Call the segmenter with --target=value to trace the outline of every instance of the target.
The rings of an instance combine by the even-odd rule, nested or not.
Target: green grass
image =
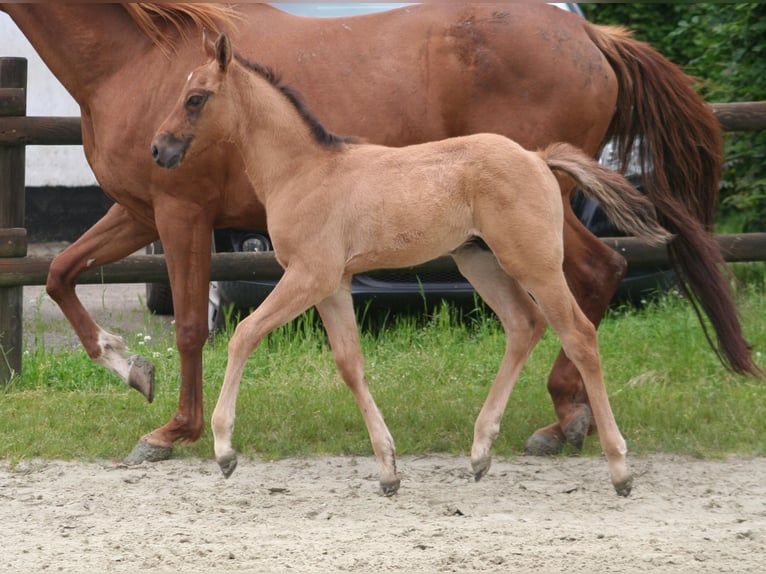
[[[661,452],[707,457],[731,454],[766,455],[766,384],[726,372],[711,353],[689,304],[671,294],[640,308],[614,308],[599,327],[603,367],[616,419],[634,455]],[[167,421],[176,410],[179,382],[178,356],[169,332],[163,336],[149,341],[136,334],[129,342],[131,349],[153,359],[157,369],[157,394],[151,406],[103,369],[92,363],[82,350],[71,352],[30,345],[24,356],[23,373],[0,394],[0,457],[17,460],[34,457],[71,459],[122,458],[140,436]],[[396,441],[398,453],[469,452],[474,421],[491,384],[505,345],[502,330],[493,317],[479,311],[463,317],[446,305],[428,317],[389,317],[387,327],[363,331],[362,338],[369,384]],[[369,439],[354,400],[338,376],[321,327],[309,315],[271,334],[248,362],[239,397],[234,445],[243,455],[270,458],[326,454],[371,454]],[[494,451],[499,455],[518,455],[530,433],[554,420],[545,385],[550,367],[558,352],[558,340],[549,330],[533,353],[513,392]],[[742,290],[740,305],[746,335],[757,350],[766,349],[766,291],[762,267],[742,266],[736,271],[749,281]],[[204,349],[206,422],[212,412],[226,365],[226,334]],[[176,456],[212,457],[212,435],[207,429],[202,439],[193,445],[178,445]],[[584,453],[600,454],[598,440],[590,438]]]

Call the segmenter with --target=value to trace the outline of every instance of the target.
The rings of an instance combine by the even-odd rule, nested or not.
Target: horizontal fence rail
[[[78,277],[77,284],[152,283],[169,281],[164,255],[132,255],[122,260],[85,272]],[[219,253],[212,256],[211,280],[227,281],[248,280],[278,280],[282,275],[283,270],[276,260],[272,252],[250,253]],[[0,259],[0,288],[23,285],[44,285],[52,257],[27,256],[15,258]],[[646,245],[633,237],[601,238],[605,243],[624,256],[630,263],[630,269],[652,269],[669,267],[667,247]],[[746,262],[766,259],[766,233],[717,235],[725,259],[730,262]],[[445,256],[408,269],[414,274],[456,272],[457,268],[451,257]]]
[[[0,145],[10,146],[21,145],[82,145],[80,121],[79,117],[46,117],[18,116],[16,117],[0,117]],[[709,105],[725,131],[758,131],[766,129],[766,102],[713,103]],[[2,109],[3,90],[0,89],[0,109]],[[15,94],[17,90],[5,90]]]

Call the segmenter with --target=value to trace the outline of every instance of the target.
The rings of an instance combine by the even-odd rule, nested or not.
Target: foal
[[[258,199],[264,204],[277,259],[286,271],[269,297],[238,326],[231,340],[225,379],[212,419],[216,459],[227,478],[236,468],[236,454],[231,445],[237,396],[245,362],[266,334],[315,305],[321,317],[340,373],[354,395],[366,423],[380,471],[382,492],[390,496],[399,488],[393,440],[366,384],[350,288],[352,275],[369,269],[407,267],[450,253],[461,271],[500,319],[508,338],[503,362],[476,424],[471,459],[477,481],[489,470],[491,445],[496,436],[512,387],[528,355],[550,323],[583,378],[615,490],[625,497],[632,489],[626,459],[626,446],[613,417],[603,382],[595,328],[578,307],[563,275],[563,212],[560,188],[551,170],[563,171],[603,205],[612,219],[625,230],[655,244],[667,241],[670,235],[656,223],[651,204],[620,175],[604,169],[580,151],[567,144],[555,144],[540,152],[529,152],[503,136],[484,134],[401,148],[359,144],[327,134],[288,88],[280,87],[269,70],[234,56],[229,38],[221,34],[214,45],[206,45],[212,61],[192,72],[178,106],[159,128],[152,145],[152,155],[159,166],[171,169],[222,141],[233,141],[242,155]],[[490,252],[477,245],[477,237],[485,242]]]

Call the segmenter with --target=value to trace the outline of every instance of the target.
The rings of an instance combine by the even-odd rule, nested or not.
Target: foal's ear
[[[229,64],[232,58],[232,50],[231,43],[228,37],[225,33],[221,33],[218,38],[215,45],[215,57],[222,72],[226,72]]]
[[[212,59],[216,55],[214,38],[211,33],[207,28],[202,28],[202,44],[203,50],[208,57]]]

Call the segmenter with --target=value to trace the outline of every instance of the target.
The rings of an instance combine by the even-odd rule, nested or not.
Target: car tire
[[[172,293],[171,288],[169,283],[146,283],[146,305],[150,312],[160,315],[173,315],[174,311]],[[164,250],[161,241],[156,241],[146,246],[146,253],[150,255],[159,254],[164,254]]]

